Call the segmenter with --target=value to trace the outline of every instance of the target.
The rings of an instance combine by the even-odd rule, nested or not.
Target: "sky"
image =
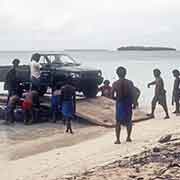
[[[180,0],[0,0],[0,50],[51,50],[74,49],[115,49],[121,46],[135,45],[158,46],[165,46],[174,47],[180,50]]]

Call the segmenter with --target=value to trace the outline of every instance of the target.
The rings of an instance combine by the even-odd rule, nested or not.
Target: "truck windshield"
[[[57,64],[70,65],[76,65],[77,63],[73,60],[74,59],[69,56],[65,55],[56,55],[55,57],[54,55],[54,60],[52,62],[53,64]]]

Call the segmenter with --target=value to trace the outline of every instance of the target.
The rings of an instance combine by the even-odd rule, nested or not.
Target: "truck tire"
[[[88,87],[83,90],[83,92],[84,96],[88,98],[92,98],[96,97],[96,96],[98,92],[98,87],[96,86],[91,86],[93,87]]]
[[[40,88],[39,95],[42,96],[47,92],[47,87],[45,86],[41,86]]]

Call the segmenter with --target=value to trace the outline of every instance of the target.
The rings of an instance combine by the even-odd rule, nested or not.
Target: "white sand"
[[[150,120],[135,124],[132,137],[133,137],[133,143],[128,143],[124,142],[126,134],[125,130],[123,128],[122,135],[122,145],[114,145],[113,143],[115,139],[113,129],[109,132],[102,136],[79,143],[72,146],[60,148],[27,157],[25,158],[12,161],[8,161],[4,166],[4,173],[1,172],[0,179],[7,180],[56,180],[61,178],[61,177],[69,174],[80,173],[87,170],[110,162],[121,158],[125,156],[140,152],[145,148],[147,148],[155,144],[158,138],[165,134],[172,133],[176,133],[180,132],[180,117],[171,114],[171,119],[167,120],[162,120],[163,114],[158,114],[159,119]]]

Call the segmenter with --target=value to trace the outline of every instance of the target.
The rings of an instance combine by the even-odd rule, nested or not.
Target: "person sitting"
[[[22,107],[24,114],[24,124],[28,125],[31,124],[32,124],[32,96],[31,92],[29,92],[25,94],[25,98],[23,102],[22,103]]]
[[[62,114],[64,119],[66,123],[66,132],[69,132],[69,130],[72,135],[73,133],[71,125],[71,120],[74,118],[76,106],[76,99],[75,88],[71,85],[70,85],[69,81],[63,86],[62,86],[61,90],[61,94],[62,110]]]
[[[101,91],[101,96],[108,97],[106,98],[111,98],[112,91],[112,87],[110,85],[110,81],[109,80],[105,80],[104,83],[104,85],[99,88],[99,91]]]
[[[60,111],[61,113],[61,96],[60,98],[61,93],[60,86],[56,86],[54,91],[53,92],[51,99],[51,109],[53,122],[57,123],[55,122],[57,121]]]
[[[133,92],[133,109],[137,109],[135,108],[139,107],[139,103],[138,100],[140,96],[141,93],[139,89],[135,86],[134,85]]]
[[[180,79],[179,75],[180,77],[180,72],[176,69],[172,71],[174,77],[175,77],[173,90],[172,103],[173,106],[175,101],[175,111],[172,113],[180,113],[180,106],[179,102],[180,98],[180,89],[179,87],[180,83]]]
[[[17,106],[19,103],[19,97],[16,95],[14,95],[10,97],[8,103],[7,107],[6,108],[6,117],[7,115],[6,119],[6,123],[8,124],[12,124],[16,121],[15,116],[15,110]]]

